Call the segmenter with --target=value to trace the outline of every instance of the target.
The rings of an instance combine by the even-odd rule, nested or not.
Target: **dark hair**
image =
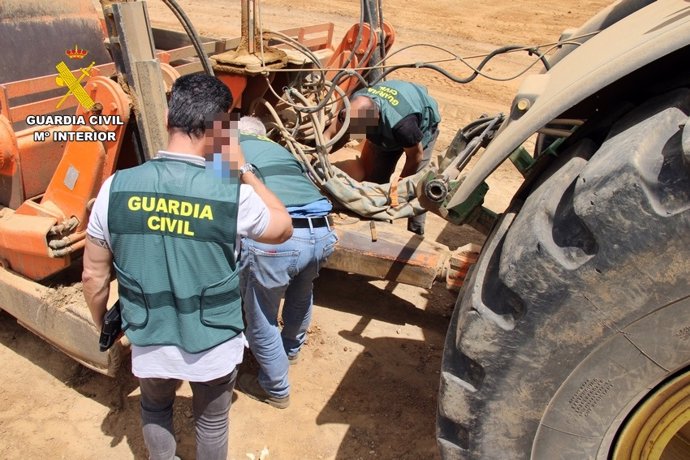
[[[232,96],[228,88],[216,78],[202,74],[180,76],[172,86],[167,119],[168,129],[178,129],[190,136],[198,138],[203,137],[207,120],[212,118],[217,114],[227,112],[232,104]]]

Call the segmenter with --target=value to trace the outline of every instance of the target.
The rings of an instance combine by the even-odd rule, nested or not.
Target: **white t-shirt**
[[[200,353],[188,353],[176,346],[150,346],[144,347],[132,345],[132,373],[139,378],[173,378],[197,382],[209,381],[223,376],[231,372],[242,360],[245,341],[243,333],[211,349]],[[239,254],[240,240],[244,235],[254,240],[263,234],[269,223],[269,212],[263,200],[256,194],[251,186],[241,184],[237,220],[238,224],[235,257]],[[110,190],[112,179],[112,175],[103,183],[92,209],[86,232],[93,237],[106,241],[110,247],[110,234],[107,227]],[[160,151],[158,157],[187,161],[204,166],[206,161],[200,156]]]

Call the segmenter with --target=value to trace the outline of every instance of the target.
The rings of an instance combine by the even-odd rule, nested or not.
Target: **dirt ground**
[[[456,297],[440,284],[428,290],[324,270],[315,287],[315,311],[311,334],[301,362],[290,370],[293,392],[290,408],[280,411],[254,401],[237,392],[231,411],[230,459],[258,458],[262,449],[267,448],[269,459],[438,459],[434,435],[437,387],[445,332]],[[85,369],[22,328],[4,312],[0,317],[0,459],[62,458],[67,459],[115,458],[146,458],[139,423],[139,391],[125,368],[118,379],[107,378]],[[383,0],[385,16],[398,32],[395,49],[414,43],[433,43],[465,56],[484,53],[504,44],[535,44],[555,41],[563,29],[578,26],[609,1],[544,2],[535,0],[439,0],[432,3],[418,0]],[[403,70],[392,76],[425,84],[440,103],[443,120],[437,150],[444,151],[458,128],[483,113],[505,112],[520,81],[494,82],[481,77],[469,85],[458,85],[431,71]],[[333,21],[338,40],[349,26],[358,20],[358,2],[352,0],[310,1],[263,0],[263,27],[278,30],[303,24]],[[197,1],[179,0],[201,34],[226,37],[237,36],[239,28],[239,2],[226,0]],[[185,384],[178,392],[175,425],[179,441],[178,453],[184,460],[194,458],[190,388]],[[469,242],[482,242],[482,236],[471,229],[446,225],[441,219],[431,216],[427,224],[427,236],[454,248]],[[488,206],[499,212],[506,207],[509,194],[520,182],[512,167],[502,167],[492,180]],[[512,53],[491,63],[485,70],[496,78],[515,75],[535,58]],[[447,56],[430,48],[413,48],[397,56],[393,62],[414,62]],[[161,2],[150,1],[149,8],[153,24],[179,27]],[[458,61],[444,66],[451,71],[464,75],[468,73]]]

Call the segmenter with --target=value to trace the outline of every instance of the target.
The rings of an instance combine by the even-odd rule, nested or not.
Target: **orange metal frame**
[[[110,78],[115,72],[114,63],[108,63],[93,68],[85,89],[96,103],[99,115],[119,115],[122,125],[92,126],[88,124],[89,112],[85,111],[71,95],[61,109],[74,109],[74,114],[83,115],[87,122],[86,126],[40,126],[26,127],[21,124],[30,115],[52,114],[61,96],[55,96],[55,74],[0,85],[0,180],[9,185],[3,197],[5,208],[0,211],[0,264],[32,279],[41,280],[71,265],[71,254],[83,248],[89,203],[96,195],[103,181],[114,172],[130,112],[130,99],[120,86]],[[292,29],[283,31],[313,51],[332,50],[333,24],[326,24]],[[198,63],[185,63],[174,68],[168,64],[195,54],[191,46],[157,52],[168,88],[178,75],[200,70]],[[342,65],[349,53],[355,53],[350,67],[365,65],[367,61],[360,58],[377,38],[367,30],[359,50],[351,50],[357,29],[351,29],[330,61],[331,65]],[[238,107],[247,91],[254,97],[267,89],[264,77],[248,86],[248,77],[237,75],[218,75],[231,90]],[[114,142],[53,142],[52,132],[61,131],[110,131],[116,133]],[[42,94],[46,96],[32,102],[13,105],[13,100]],[[35,133],[43,131],[50,134],[45,141],[35,141]],[[79,76],[78,70],[72,73]]]
[[[369,24],[363,24],[361,40],[357,49],[354,49],[359,31],[359,24],[355,24],[350,28],[326,65],[327,70],[326,79],[333,80],[349,59],[346,69],[353,69],[367,66],[371,60],[372,52],[378,45],[378,39],[376,34],[372,32]],[[359,86],[359,79],[353,76],[340,79],[338,86],[343,89],[348,96]],[[386,52],[391,48],[395,40],[395,32],[392,26],[388,23],[384,21],[384,29],[385,39],[384,44]],[[340,108],[343,104],[339,102],[337,107]],[[364,71],[360,70],[360,74]]]
[[[11,190],[6,195],[7,206],[0,217],[0,264],[33,279],[41,279],[58,272],[71,264],[71,254],[83,248],[89,201],[96,195],[104,179],[113,173],[130,113],[129,98],[117,83],[101,75],[114,73],[113,63],[95,67],[84,89],[97,104],[97,111],[85,111],[71,95],[66,102],[65,108],[75,110],[73,114],[84,116],[87,126],[41,126],[31,127],[15,132],[11,126],[21,124],[28,115],[45,115],[55,111],[55,106],[62,96],[50,97],[13,107],[10,103],[12,99],[55,91],[55,75],[51,75],[0,85],[0,101],[2,108],[0,119],[0,175],[5,176]],[[51,136],[54,131],[109,131],[115,133],[115,141],[55,142]],[[107,116],[119,115],[122,124],[94,126],[87,123],[91,114]],[[45,141],[36,141],[33,134],[43,132],[50,134]]]

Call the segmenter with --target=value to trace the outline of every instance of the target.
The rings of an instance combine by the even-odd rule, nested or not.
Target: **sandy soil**
[[[441,285],[427,290],[325,270],[316,285],[314,321],[302,361],[290,370],[294,389],[291,407],[281,412],[237,394],[231,412],[230,459],[246,459],[267,447],[271,459],[438,459],[434,436],[437,385],[444,338],[455,297]],[[85,369],[28,332],[5,313],[0,313],[0,459],[54,458],[77,459],[106,458],[146,458],[139,423],[139,391],[125,368],[118,379],[112,380]],[[384,0],[386,18],[397,29],[396,49],[412,43],[434,43],[466,56],[483,53],[504,44],[532,44],[553,42],[564,28],[576,27],[608,1],[541,2],[536,0],[487,1],[441,0],[432,3],[416,0]],[[425,83],[440,103],[443,121],[438,151],[446,149],[458,127],[482,114],[506,110],[519,81],[497,82],[481,78],[468,85],[458,85],[431,71],[403,70],[394,77]],[[265,0],[261,2],[264,28],[279,29],[317,22],[333,21],[338,38],[358,18],[358,2],[352,0],[310,1]],[[216,0],[202,2],[179,0],[202,34],[231,37],[239,31],[239,2]],[[177,394],[175,427],[179,437],[179,455],[184,459],[194,458],[190,389],[185,383]],[[454,249],[468,242],[482,242],[482,236],[470,229],[450,226],[433,216],[427,225],[428,236]],[[505,208],[510,191],[520,184],[516,172],[505,166],[493,177],[489,206],[498,211]],[[486,70],[496,78],[514,75],[531,62],[530,56],[513,54],[494,61]],[[414,62],[446,56],[427,48],[414,48],[397,56],[394,62]],[[155,24],[178,26],[160,2],[150,2],[150,15]],[[448,70],[465,75],[469,72],[458,63],[449,63]]]

